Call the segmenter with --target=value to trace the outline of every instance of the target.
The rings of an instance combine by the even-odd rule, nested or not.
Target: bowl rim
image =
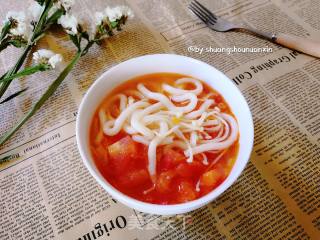
[[[212,66],[202,61],[181,55],[171,54],[152,54],[150,55],[145,55],[129,59],[112,67],[100,75],[90,87],[83,98],[79,107],[76,122],[76,139],[79,152],[84,164],[90,173],[105,190],[114,198],[120,202],[136,210],[152,214],[168,215],[185,213],[199,208],[207,204],[215,199],[228,189],[238,178],[247,164],[249,160],[252,151],[254,138],[254,129],[252,115],[249,107],[244,97],[241,92],[227,76]],[[83,138],[84,132],[83,128],[84,126],[83,117],[86,113],[87,103],[89,98],[93,93],[95,88],[110,75],[115,73],[124,66],[138,61],[150,60],[157,58],[163,59],[168,58],[176,58],[180,60],[202,65],[215,71],[222,78],[232,83],[233,87],[232,91],[236,91],[243,105],[241,105],[246,112],[248,120],[246,131],[248,131],[249,137],[246,143],[247,148],[240,167],[230,181],[231,171],[227,178],[218,187],[207,194],[197,199],[185,203],[165,205],[147,203],[133,198],[126,195],[115,188],[102,176],[96,167],[92,158],[86,149],[89,140]],[[101,98],[97,105],[91,107],[97,109],[102,100]],[[237,158],[233,166],[235,165],[238,160],[238,156]],[[116,87],[118,85],[113,85],[112,88]],[[147,74],[146,72],[139,75]],[[203,80],[205,82],[210,85],[211,84]],[[239,152],[241,147],[239,146]]]

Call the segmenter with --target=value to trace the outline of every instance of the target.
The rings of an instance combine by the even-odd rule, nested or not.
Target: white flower
[[[10,22],[11,24],[10,28],[9,33],[14,36],[18,36],[23,38],[27,41],[31,33],[31,26],[28,24],[26,24],[25,19],[26,18],[24,12],[21,12],[9,11],[6,16],[6,20],[3,22]]]
[[[50,58],[48,62],[54,70],[54,67],[55,69],[56,65],[60,63],[61,61],[62,63],[62,59],[63,59],[61,55],[60,54],[56,54]]]
[[[96,12],[95,15],[96,25],[100,25],[101,23],[107,19],[111,22],[113,22],[120,19],[124,16],[130,18],[131,18],[134,16],[132,11],[129,7],[125,6],[116,6],[118,7],[111,8],[109,7],[105,8],[104,12]]]
[[[105,17],[105,15],[101,12],[96,12],[95,15],[95,21],[96,25],[100,25],[104,19]]]
[[[67,10],[71,8],[74,4],[74,0],[60,0],[61,5],[63,6],[65,10]]]
[[[121,10],[123,15],[129,18],[133,18],[134,16],[133,11],[127,6],[120,6]]]
[[[121,7],[117,7],[113,8],[107,7],[104,11],[106,17],[108,17],[109,21],[114,22],[112,21],[116,21],[116,20],[121,18],[122,16],[122,12]]]
[[[26,36],[27,34],[27,26],[24,22],[20,22],[16,27],[10,29],[10,31],[9,31],[12,35],[17,36]]]
[[[6,16],[6,21],[5,19],[4,23],[9,21],[10,22],[14,21],[18,23],[20,22],[24,22],[25,20],[25,16],[24,12],[9,11]]]
[[[41,49],[34,53],[33,54],[33,60],[34,60],[36,64],[46,64],[50,65],[53,70],[56,66],[56,65],[62,61],[62,57],[60,54],[56,54],[53,52],[49,50],[45,49]]]
[[[78,24],[78,22],[75,16],[67,14],[66,15],[62,15],[58,20],[58,24],[62,25],[62,26],[66,31],[66,32],[71,35],[75,35],[79,32],[77,30]]]
[[[45,7],[43,6],[42,6],[36,2],[31,2],[33,3],[29,6],[28,10],[31,16],[34,21],[38,21],[39,18],[43,11]]]
[[[62,8],[67,11],[71,9],[71,8],[74,4],[75,1],[73,0],[58,0],[54,3],[54,7],[55,6],[58,8]]]

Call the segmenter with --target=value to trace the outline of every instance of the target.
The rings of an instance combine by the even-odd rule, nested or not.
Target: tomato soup
[[[121,84],[107,95],[94,114],[90,129],[90,145],[92,156],[98,169],[107,181],[121,192],[135,199],[145,202],[157,204],[174,204],[187,202],[197,199],[218,187],[228,177],[238,153],[239,143],[239,135],[237,121],[227,103],[219,93],[200,80],[184,75],[169,73],[155,73],[134,78]]]

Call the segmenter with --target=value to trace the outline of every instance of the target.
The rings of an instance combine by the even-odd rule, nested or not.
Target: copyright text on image
[[[257,47],[253,48],[245,47],[214,47],[208,46],[210,47],[206,47],[192,46],[194,45],[187,47],[188,52],[192,52],[200,54],[205,53],[225,53],[229,54],[234,53],[270,53],[274,50],[272,48],[267,46],[265,47]]]

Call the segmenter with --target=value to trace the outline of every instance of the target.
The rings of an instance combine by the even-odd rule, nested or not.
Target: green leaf
[[[113,29],[116,28],[119,24],[119,22],[117,21],[113,21],[115,22],[110,22],[110,24]]]
[[[4,50],[5,49],[10,45],[8,41],[5,40],[1,42],[0,45],[0,52]]]
[[[16,92],[8,97],[2,101],[1,100],[0,104],[5,104],[3,103],[7,102],[20,95],[28,89],[29,88],[24,88],[26,89],[21,90],[17,92]]]
[[[25,49],[23,53],[18,60],[14,67],[10,70],[3,76],[2,75],[1,79],[9,76],[16,73],[20,68],[25,60],[28,53],[31,50],[32,46],[33,45],[28,45]],[[12,80],[11,81],[1,82],[0,83],[0,100],[8,88]]]
[[[5,22],[5,23],[2,29],[0,39],[1,40],[5,38],[11,27],[11,23],[12,22],[9,21]]]
[[[37,65],[25,68],[25,69],[17,73],[4,78],[0,79],[0,82],[3,82],[12,80],[16,78],[18,78],[29,75],[36,73],[40,71],[44,71],[52,69],[51,68],[51,66],[47,64],[41,64]]]
[[[57,21],[65,12],[63,9],[59,9],[47,19],[46,24],[50,26],[51,25],[56,23]]]
[[[48,15],[48,13],[51,8],[53,4],[53,1],[51,0],[46,0],[45,3],[45,7],[35,27],[33,35],[31,39],[32,44],[33,43],[37,37],[43,33],[44,28],[46,21],[46,19]]]
[[[27,43],[25,40],[21,39],[12,39],[14,40],[10,40],[8,43],[12,45],[17,48],[25,47]]]
[[[37,2],[42,6],[45,2],[45,0],[34,0]]]
[[[78,49],[79,50],[80,49],[80,45],[79,40],[77,36],[78,35],[73,35],[69,34],[69,37],[71,40],[75,45]]]
[[[56,90],[61,84],[66,77],[73,68],[80,58],[82,54],[81,50],[80,52],[78,52],[74,58],[69,64],[61,73],[58,77],[49,87],[46,91],[25,116],[11,129],[4,134],[0,139],[0,146],[6,142],[17,130],[21,128],[25,122],[33,116],[43,105],[48,99],[49,97],[53,95]]]

